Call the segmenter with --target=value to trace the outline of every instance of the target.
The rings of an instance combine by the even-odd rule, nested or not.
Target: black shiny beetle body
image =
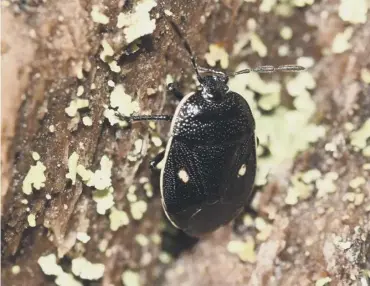
[[[164,165],[160,177],[160,184],[163,208],[170,221],[176,226],[192,236],[198,236],[215,230],[235,218],[253,198],[253,186],[256,173],[256,154],[255,125],[253,116],[247,101],[240,95],[229,90],[227,86],[229,75],[219,71],[198,67],[189,45],[174,22],[166,17],[174,30],[180,38],[189,54],[200,85],[199,90],[184,97],[171,83],[168,88],[180,101],[173,117],[168,115],[133,116],[125,118],[131,121],[144,120],[166,120],[171,122],[170,136],[165,151],[157,155],[151,163],[151,167],[155,167],[160,161],[164,160]],[[270,73],[276,71],[298,71],[304,69],[298,66],[282,66],[275,68],[271,66],[263,66],[253,69],[247,69],[231,74],[231,76],[252,72]],[[206,72],[212,75],[201,76],[199,72]]]
[[[161,172],[161,182],[162,202],[167,216],[175,226],[182,229],[188,234],[198,236],[204,233],[210,232],[227,223],[240,213],[246,203],[247,198],[251,197],[256,170],[255,136],[254,132],[255,124],[251,111],[245,99],[239,94],[229,91],[225,81],[217,76],[202,77],[200,90],[186,96],[181,100],[176,110],[171,126],[171,136],[167,144],[164,158],[165,164]]]

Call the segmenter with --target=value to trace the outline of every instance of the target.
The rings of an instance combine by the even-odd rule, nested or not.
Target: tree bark
[[[150,11],[151,19],[155,19],[155,30],[141,38],[138,51],[129,53],[122,29],[116,26],[119,12],[135,12],[136,3],[132,1],[77,0],[65,1],[6,1],[2,10],[2,154],[2,282],[6,285],[54,285],[56,275],[46,275],[38,263],[39,258],[53,253],[65,273],[71,273],[71,260],[84,256],[89,262],[105,264],[104,275],[96,281],[74,276],[74,280],[95,285],[133,285],[120,276],[128,271],[140,274],[141,285],[311,285],[320,278],[330,277],[332,285],[355,285],[356,281],[365,281],[370,265],[370,191],[369,172],[364,166],[370,159],[354,150],[349,142],[353,131],[345,128],[349,121],[357,130],[369,119],[370,101],[370,86],[361,79],[361,69],[370,68],[368,45],[370,41],[370,20],[356,25],[342,20],[338,15],[339,1],[319,1],[301,8],[294,7],[291,17],[283,17],[260,9],[261,1],[163,1]],[[141,114],[173,114],[175,107],[174,100],[166,94],[166,76],[170,75],[181,83],[182,91],[192,91],[192,70],[188,54],[160,10],[165,9],[172,13],[202,66],[206,65],[204,57],[211,43],[219,43],[230,55],[239,36],[251,31],[251,18],[257,21],[256,31],[268,48],[268,55],[262,59],[253,49],[230,57],[229,69],[233,69],[241,62],[248,62],[250,66],[290,64],[303,55],[313,57],[316,63],[310,70],[316,80],[316,88],[311,94],[317,106],[316,120],[327,127],[326,135],[286,163],[285,172],[279,172],[262,188],[257,210],[260,217],[269,217],[269,210],[274,209],[275,217],[269,220],[272,230],[266,241],[258,241],[255,247],[256,259],[255,263],[244,263],[226,248],[231,239],[243,241],[252,233],[227,226],[200,240],[191,251],[185,251],[168,265],[164,261],[161,242],[156,238],[164,233],[158,174],[149,171],[148,162],[163,146],[155,146],[152,141],[153,136],[167,140],[169,124],[159,123],[154,130],[145,123],[136,123],[126,128],[113,127],[104,116],[114,87],[108,81],[123,85],[125,92],[139,102]],[[93,171],[98,170],[103,156],[112,161],[112,182],[115,209],[128,213],[129,223],[115,231],[110,225],[109,210],[103,215],[97,212],[94,187],[88,187],[78,174],[74,185],[66,176],[70,174],[69,159],[75,151],[78,155],[78,163]],[[285,203],[290,178],[298,172],[311,169],[337,173],[336,192],[325,199],[319,199],[314,195],[291,206]],[[30,169],[39,161],[46,167],[44,186],[25,195],[23,183]],[[352,27],[351,48],[343,53],[324,53],[323,49],[330,49],[335,35],[348,26]],[[350,187],[348,182],[360,176],[367,180],[359,189],[364,195],[363,203],[356,205],[343,200]],[[286,43],[278,34],[284,26],[292,27],[293,33],[288,56],[279,56],[278,47]],[[116,60],[121,71],[115,72],[101,57],[103,38],[115,50],[110,60]],[[65,110],[77,98],[89,100],[88,108],[78,110],[80,120],[69,117]],[[134,185],[136,200],[144,202],[147,209],[141,219],[134,219],[132,194]],[[336,142],[338,156],[327,150],[327,144]],[[79,240],[78,233],[87,233],[91,239],[85,243]],[[152,184],[153,196],[147,195],[148,182]],[[91,127],[81,119],[86,116],[92,119]],[[109,23],[96,23],[105,19],[101,14],[109,18]],[[142,145],[139,151],[135,150],[135,143]],[[91,11],[102,13],[94,18]],[[40,159],[36,161],[34,152],[39,153]]]

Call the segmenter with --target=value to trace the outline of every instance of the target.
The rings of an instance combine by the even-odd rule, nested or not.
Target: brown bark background
[[[71,260],[84,256],[89,262],[105,264],[103,277],[95,281],[74,276],[73,280],[89,285],[134,285],[138,273],[141,285],[311,285],[329,276],[331,285],[368,285],[370,266],[370,206],[369,158],[352,148],[350,122],[357,131],[370,117],[370,87],[363,70],[370,70],[370,21],[355,23],[341,19],[338,13],[341,0],[291,1],[270,1],[273,8],[268,12],[261,11],[262,1],[225,0],[221,1],[161,1],[163,7],[172,13],[184,32],[202,66],[206,65],[204,58],[211,43],[219,43],[231,54],[238,37],[251,29],[251,18],[256,21],[256,32],[268,49],[268,55],[262,58],[246,43],[242,53],[230,56],[230,70],[243,61],[252,66],[264,64],[292,64],[301,56],[311,57],[316,61],[310,71],[317,85],[311,94],[317,108],[313,121],[326,127],[326,134],[295,157],[277,168],[281,169],[260,189],[257,211],[271,226],[271,233],[265,241],[255,240],[255,262],[242,262],[228,247],[230,241],[246,241],[248,237],[256,235],[256,228],[244,228],[240,219],[201,239],[190,249],[174,255],[190,242],[166,223],[161,209],[158,174],[148,171],[148,162],[159,150],[150,139],[156,136],[166,140],[169,124],[159,123],[154,130],[145,123],[133,124],[132,128],[118,128],[109,124],[103,114],[113,88],[107,84],[109,80],[124,86],[126,92],[140,103],[140,113],[172,114],[176,103],[165,91],[166,75],[178,80],[183,91],[191,91],[192,72],[188,55],[164,18],[157,14],[159,7],[154,7],[150,13],[156,24],[154,32],[143,37],[138,51],[126,56],[127,46],[121,31],[116,25],[119,12],[135,10],[136,1],[84,0],[56,1],[2,1],[2,36],[1,41],[2,71],[2,283],[8,285],[73,285],[69,282],[55,281],[56,275],[46,275],[37,262],[40,257],[53,253],[65,273],[71,274]],[[115,208],[128,214],[130,222],[114,232],[110,226],[109,211],[104,215],[98,214],[92,195],[93,189],[82,182],[78,175],[74,185],[67,179],[68,159],[74,151],[79,155],[79,163],[94,171],[98,169],[101,158],[105,155],[113,162],[112,181]],[[316,168],[322,173],[334,172],[340,176],[335,182],[336,191],[323,199],[313,195],[293,205],[287,205],[285,201],[291,177],[298,172],[304,172]],[[37,152],[45,168],[45,186],[27,196],[22,190],[22,184],[31,166],[36,164],[31,152]],[[89,107],[78,112],[83,116],[88,115],[92,120],[92,127],[79,122],[76,130],[70,130],[71,118],[64,112],[82,86],[84,91],[80,98],[89,99]],[[330,53],[335,36],[349,27],[353,29],[349,49],[340,53]],[[120,67],[120,72],[114,72],[100,57],[103,38],[113,47],[115,59]],[[136,186],[135,196],[148,207],[141,220],[132,219],[132,201],[128,198],[130,186]],[[366,180],[356,191],[365,195],[361,204],[343,199],[349,193],[351,181],[358,177]],[[98,24],[90,14],[96,8],[110,19],[108,24]],[[284,3],[291,8],[291,16],[279,16],[275,7]],[[128,160],[139,138],[144,146],[134,160]],[[293,30],[292,39],[282,39],[279,33],[285,25]],[[77,239],[77,232],[86,233],[91,237],[85,244]],[[279,56],[279,47],[285,44],[289,46],[288,56]],[[146,177],[152,185],[153,197],[146,195]],[[364,131],[363,137],[369,146],[369,131]],[[282,84],[287,75],[274,75]],[[35,227],[30,222],[30,213],[36,217]],[[292,107],[284,96],[281,104]],[[298,8],[295,2],[308,2]],[[174,257],[168,262],[167,252]],[[287,94],[285,86],[281,94]]]

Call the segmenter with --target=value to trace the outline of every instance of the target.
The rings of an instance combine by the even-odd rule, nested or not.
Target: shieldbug
[[[256,153],[255,122],[250,108],[247,102],[240,94],[230,91],[227,84],[229,77],[251,72],[268,73],[279,71],[288,71],[295,72],[305,69],[299,66],[287,65],[278,67],[264,66],[252,69],[246,69],[230,74],[210,69],[198,67],[193,53],[187,41],[173,21],[166,17],[175,32],[182,42],[189,55],[200,86],[196,91],[185,96],[171,83],[168,88],[180,101],[173,116],[167,115],[132,116],[124,119],[131,121],[150,120],[162,120],[171,121],[170,135],[165,151],[157,155],[151,163],[151,167],[155,168],[160,161],[164,160],[164,166],[161,171],[160,178],[160,185],[163,208],[168,218],[176,227],[193,236],[198,236],[215,230],[235,218],[251,200],[253,196],[253,188],[256,171]],[[201,73],[209,73],[202,77]]]

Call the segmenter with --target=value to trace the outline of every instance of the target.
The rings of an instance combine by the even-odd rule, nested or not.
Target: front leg
[[[178,100],[181,100],[184,96],[181,91],[178,90],[177,85],[178,84],[173,83],[169,83],[167,87],[167,90],[173,94]]]
[[[163,160],[165,153],[165,151],[163,151],[159,153],[154,157],[154,159],[150,161],[150,168],[153,170],[155,170],[158,164]]]

